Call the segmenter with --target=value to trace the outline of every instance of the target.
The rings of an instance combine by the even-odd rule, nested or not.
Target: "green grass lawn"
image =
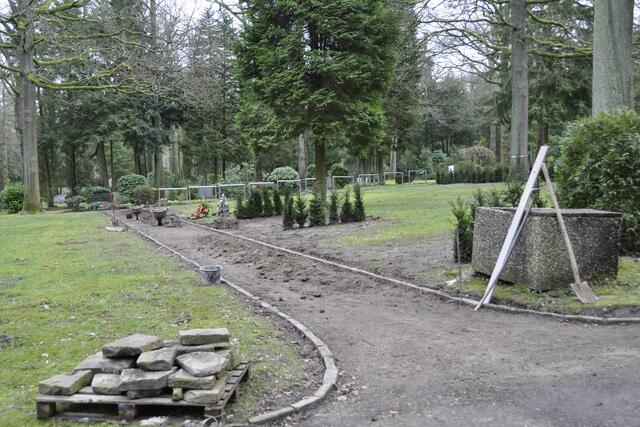
[[[389,180],[388,185],[380,186],[375,185],[362,187],[367,215],[380,216],[385,223],[373,230],[369,230],[343,238],[347,243],[355,245],[374,245],[385,244],[392,241],[396,244],[409,244],[416,238],[431,238],[440,236],[453,228],[450,202],[454,202],[458,196],[470,199],[472,194],[478,187],[486,190],[502,184],[466,184],[436,185],[432,180],[427,183],[421,181],[397,186],[393,180]],[[199,201],[190,203],[170,206],[172,210],[185,214],[190,214],[194,212]],[[210,200],[209,205],[213,212],[217,204],[217,200]],[[230,210],[235,212],[235,200],[229,200]],[[207,222],[212,220],[204,218],[201,222]],[[350,197],[353,203],[353,192]],[[345,190],[339,190],[342,195]],[[305,197],[310,198],[310,192]]]
[[[239,338],[244,356],[254,361],[254,375],[237,403],[230,408],[236,412],[235,421],[241,421],[251,414],[259,398],[274,388],[287,389],[304,381],[304,364],[294,346],[282,340],[279,333],[265,320],[239,304],[233,294],[221,288],[200,286],[197,274],[188,270],[179,261],[161,256],[148,244],[132,234],[108,232],[104,228],[107,222],[103,214],[53,212],[40,215],[0,215],[0,335],[10,336],[9,341],[0,340],[0,426],[18,426],[39,425],[34,416],[38,381],[70,370],[84,358],[100,349],[103,344],[135,332],[155,334],[167,339],[175,338],[178,330],[196,327],[228,327],[233,336]]]
[[[374,186],[363,187],[366,214],[381,217],[386,223],[374,230],[355,234],[344,239],[349,243],[356,245],[378,245],[390,242],[397,244],[413,244],[416,238],[428,239],[441,236],[454,228],[450,202],[454,202],[459,196],[463,198],[471,198],[473,191],[479,188],[487,190],[499,184],[467,184],[435,185],[432,181],[427,184],[423,182],[402,185]]]

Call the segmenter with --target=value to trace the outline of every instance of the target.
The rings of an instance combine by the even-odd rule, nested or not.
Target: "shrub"
[[[425,179],[433,179],[435,175],[435,168],[432,154],[431,150],[427,148],[423,148],[420,152],[419,158],[418,163],[419,161],[419,169],[423,169],[425,172]]]
[[[283,229],[290,229],[293,227],[294,217],[294,207],[293,198],[288,191],[285,195],[283,211]]]
[[[168,169],[163,169],[164,181],[163,187],[173,187],[178,186],[178,181],[173,173]],[[147,178],[149,185],[154,186],[152,187],[157,187],[157,183],[155,181],[155,173],[156,172],[152,171],[147,174]]]
[[[333,164],[330,169],[330,173],[332,177],[335,176],[351,176],[350,171],[339,164]],[[347,185],[352,181],[347,178],[336,178],[335,181],[336,188],[342,188]]]
[[[273,190],[273,206],[275,215],[281,215],[283,211],[282,198],[281,200],[280,192],[278,188],[274,187]]]
[[[325,225],[326,218],[325,207],[325,201],[320,193],[315,193],[309,205],[309,220],[310,226],[321,226]]]
[[[262,213],[264,217],[269,217],[274,216],[274,205],[273,200],[271,196],[269,188],[265,187],[262,190]]]
[[[488,201],[488,203],[490,207],[497,207],[501,206],[502,202],[502,193],[498,188],[494,187],[489,190]]]
[[[243,193],[239,193],[237,198],[237,202],[236,211],[235,213],[236,219],[247,219],[248,217],[247,212],[246,203],[244,199]]]
[[[286,166],[284,167],[279,167],[274,169],[268,176],[267,180],[275,183],[279,180],[294,180],[299,179],[298,173],[291,167]]]
[[[141,186],[148,186],[149,182],[147,178],[143,176],[134,174],[128,174],[130,175],[125,175],[119,178],[117,183],[117,187],[122,196],[128,200],[126,201],[134,201],[134,191],[136,187]]]
[[[304,227],[308,214],[307,213],[305,200],[302,197],[300,193],[296,197],[294,209],[294,218],[299,227],[300,228]]]
[[[472,193],[473,199],[469,204],[469,209],[471,216],[473,222],[475,222],[476,216],[476,212],[477,208],[486,206],[486,195],[482,189],[478,188]]]
[[[252,181],[255,174],[255,168],[253,164],[248,162],[238,164],[226,170],[224,179],[222,179],[222,182],[227,183],[242,183]]]
[[[436,166],[440,165],[441,164],[446,163],[450,160],[449,159],[448,155],[441,150],[435,150],[431,155],[432,159],[432,163]]]
[[[453,236],[454,260],[458,261],[458,234],[459,232],[460,260],[463,262],[471,262],[473,245],[473,220],[468,203],[464,201],[460,196],[455,203],[450,203],[452,213],[454,214],[456,228]]]
[[[244,214],[246,219],[251,219],[262,216],[263,207],[263,203],[262,198],[261,191],[256,188],[254,188],[251,192],[248,199],[245,204],[244,210]]]
[[[84,197],[80,196],[74,196],[70,197],[67,197],[65,200],[66,205],[74,211],[79,211],[80,209],[80,204],[85,202],[85,201]]]
[[[354,216],[353,207],[350,200],[350,194],[348,189],[345,194],[341,212],[340,215],[340,222],[345,223],[352,222]]]
[[[308,178],[315,178],[315,174],[316,168],[314,163],[307,165],[306,176]]]
[[[354,207],[353,220],[357,222],[361,222],[365,220],[365,212],[364,203],[362,197],[362,193],[360,185],[356,184],[354,187]]]
[[[524,183],[521,181],[509,181],[503,193],[502,199],[504,204],[511,207],[517,207],[523,192],[523,187]]]
[[[0,194],[0,209],[5,210],[10,213],[16,213],[21,211],[23,207],[24,197],[24,187],[22,183],[12,183],[7,186]]]
[[[148,185],[141,185],[134,188],[133,194],[135,202],[147,205],[152,204],[155,200],[156,193],[156,189]]]
[[[467,148],[464,152],[464,159],[472,161],[475,163],[484,166],[493,164],[495,161],[495,155],[491,149],[478,145]]]
[[[558,185],[560,202],[565,208],[591,208],[623,212],[621,241],[623,253],[640,252],[640,114],[632,111],[624,111],[616,114],[601,113],[595,117],[584,119],[570,126],[560,142],[560,155],[555,164],[555,177]]]
[[[81,202],[80,204],[79,202],[78,209],[76,210],[81,211],[85,211],[89,209],[89,204],[85,202]]]
[[[107,209],[111,207],[111,204],[108,202],[100,201],[96,201],[94,202],[88,203],[88,209],[91,210]]]
[[[339,196],[336,191],[332,191],[330,195],[329,216],[329,221],[331,224],[335,224],[339,222]]]
[[[99,186],[91,186],[87,187],[82,187],[80,191],[79,190],[79,195],[83,196],[85,199],[89,199],[92,195],[97,194],[107,194],[110,192],[107,188]]]

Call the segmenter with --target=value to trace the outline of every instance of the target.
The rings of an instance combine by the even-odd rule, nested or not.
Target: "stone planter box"
[[[539,291],[568,287],[574,280],[567,251],[554,209],[532,209],[529,216],[500,279],[508,282],[527,285],[532,289]],[[561,210],[577,261],[581,279],[586,281],[595,274],[607,277],[615,278],[618,270],[618,249],[621,218],[621,213],[582,209]],[[472,265],[475,272],[491,275],[515,212],[515,208],[478,208],[474,230]]]

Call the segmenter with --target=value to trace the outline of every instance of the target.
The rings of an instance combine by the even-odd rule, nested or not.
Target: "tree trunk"
[[[499,139],[499,126],[497,122],[493,122],[490,124],[489,137],[489,149],[493,152],[495,156],[496,162],[499,162],[500,157],[499,150],[500,152]]]
[[[511,37],[511,60],[512,68],[511,73],[512,83],[511,129],[511,141],[510,176],[517,178],[525,178],[528,174],[528,61],[526,37],[527,0],[511,0],[511,19],[513,27]]]
[[[505,123],[501,123],[499,128],[500,130],[499,142],[500,146],[500,164],[503,166],[508,166],[510,158],[510,132],[509,125]]]
[[[397,137],[393,136],[391,140],[390,153],[390,171],[392,172],[396,172],[397,170],[397,149],[398,141]],[[384,179],[381,176],[380,179]]]
[[[51,208],[54,206],[55,184],[54,186],[55,177],[54,179],[53,164],[54,163],[52,149],[50,146],[44,154],[44,160],[43,158],[45,177],[45,183],[47,206]]]
[[[103,140],[99,140],[101,141],[97,144],[96,151],[96,155],[98,162],[98,166],[100,173],[101,181],[101,185],[106,188],[110,187],[109,186],[109,175],[105,148]]]
[[[541,116],[538,119],[538,148],[539,148],[544,145],[548,145],[549,133],[549,128],[548,124],[545,119]]]
[[[315,167],[316,179],[314,187],[314,191],[319,194],[320,194],[323,200],[326,199],[326,193],[327,187],[326,182],[327,168],[326,170],[325,146],[325,142],[320,140],[316,140],[314,144],[315,148]]]
[[[19,100],[19,124],[21,129],[23,156],[24,199],[23,212],[38,212],[42,210],[40,196],[37,139],[37,120],[36,87],[29,79],[29,75],[34,71],[33,52],[33,27],[31,14],[32,6],[28,4],[24,10],[24,29],[21,34],[20,47],[20,65],[22,70]]]
[[[0,191],[5,188],[9,183],[9,143],[6,131],[7,106],[6,99],[7,94],[6,93],[3,85],[1,89],[2,101],[1,107],[2,109],[2,117],[0,125],[0,137],[2,141],[2,157],[3,161],[1,167],[2,188],[0,186]]]
[[[111,179],[109,187],[108,187],[112,193],[114,190],[116,179],[114,164],[114,151],[113,140],[110,140],[110,146],[109,144],[110,152],[110,161]]]
[[[633,0],[594,0],[593,67],[592,94],[592,114],[634,108],[632,50],[633,12],[634,4]]]
[[[308,151],[307,144],[307,134],[308,133],[304,132],[299,135],[298,140],[298,169],[299,177],[302,181],[306,178],[307,162],[307,149]]]
[[[77,159],[76,146],[72,145],[70,149],[69,181],[69,185],[71,190],[71,194],[74,195],[76,194],[76,189],[78,185],[77,174]]]
[[[376,172],[379,176],[380,177],[378,181],[379,185],[383,185],[384,183],[383,177],[384,169],[384,159],[382,150],[377,150],[376,166],[377,170]]]

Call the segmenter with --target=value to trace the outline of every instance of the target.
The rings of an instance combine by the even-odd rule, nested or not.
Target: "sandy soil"
[[[220,263],[225,277],[274,304],[312,329],[334,351],[341,373],[339,390],[314,411],[289,419],[285,423],[309,426],[366,426],[372,424],[390,426],[460,425],[541,426],[594,426],[637,425],[640,418],[640,369],[640,339],[637,325],[594,326],[484,310],[476,313],[471,308],[381,283],[366,277],[260,247],[188,225],[172,228],[143,225],[146,232],[189,257],[203,263]],[[393,277],[419,278],[425,283],[439,281],[442,270],[450,265],[448,243],[444,235],[442,240],[423,243],[424,247],[412,248],[416,257],[407,257],[406,248],[389,247],[381,258],[378,247],[374,258],[387,261],[376,266],[377,271]],[[330,248],[319,243],[323,229],[292,231],[281,237],[269,220],[260,220],[247,227],[242,223],[238,231],[276,243],[289,243],[285,246],[321,255]],[[366,248],[346,251],[337,247],[333,257],[347,263],[369,267]],[[347,234],[352,223],[341,230]]]
[[[369,231],[374,232],[386,225],[386,219],[369,219],[362,223],[352,223],[282,231],[281,217],[273,217],[239,221],[239,227],[230,232],[326,259],[361,268],[387,276],[411,281],[416,284],[434,285],[449,279],[442,276],[443,270],[456,267],[452,257],[452,247],[450,232],[444,232],[432,240],[407,239],[392,241],[377,245],[353,245],[342,241],[344,237],[357,236]]]

